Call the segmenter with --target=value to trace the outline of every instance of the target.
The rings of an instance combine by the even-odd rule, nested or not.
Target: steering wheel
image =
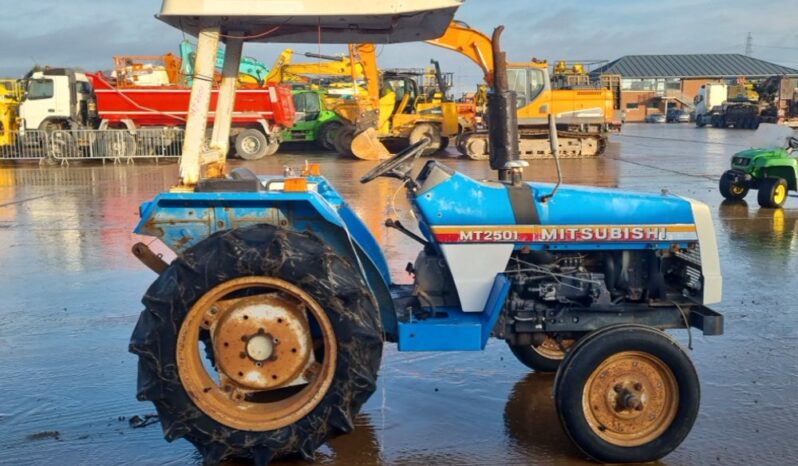
[[[425,137],[417,142],[399,152],[392,157],[380,163],[360,179],[361,184],[368,183],[381,176],[391,177],[401,179],[405,179],[412,170],[413,164],[414,163],[406,163],[411,160],[414,162],[420,156],[422,152],[431,142],[430,138]]]

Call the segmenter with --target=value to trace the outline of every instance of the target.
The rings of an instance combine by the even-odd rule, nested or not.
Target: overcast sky
[[[796,21],[796,0],[771,0],[755,2],[748,0],[591,0],[540,1],[536,0],[467,0],[456,17],[489,34],[496,25],[505,24],[504,45],[511,60],[521,61],[536,57],[550,60],[610,60],[630,54],[705,53],[744,53],[747,32],[753,35],[753,56],[798,69],[798,25]],[[161,5],[161,0],[0,0],[0,40],[4,46],[0,58],[0,77],[19,77],[34,65],[73,66],[89,70],[110,69],[113,55],[160,55],[169,51],[176,52],[183,35],[154,18]],[[424,67],[433,58],[440,60],[443,68],[456,74],[457,91],[469,89],[482,78],[477,67],[455,53],[423,44],[385,46],[380,53],[380,66],[385,67]],[[245,54],[271,64],[285,45],[254,45],[245,46]],[[295,45],[297,51],[318,51],[316,45]],[[321,49],[326,53],[344,52],[341,46],[326,46]]]

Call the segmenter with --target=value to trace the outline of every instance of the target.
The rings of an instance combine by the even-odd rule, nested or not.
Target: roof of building
[[[596,74],[619,74],[626,78],[720,78],[753,77],[766,77],[776,75],[798,76],[798,70],[739,54],[693,54],[689,55],[630,55],[619,58],[593,71]]]

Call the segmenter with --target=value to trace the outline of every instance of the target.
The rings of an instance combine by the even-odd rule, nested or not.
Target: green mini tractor
[[[742,200],[752,188],[758,191],[757,199],[760,206],[768,208],[780,208],[785,202],[789,191],[798,191],[798,159],[793,156],[793,150],[798,147],[798,138],[794,134],[792,128],[773,124],[761,124],[755,135],[752,148],[738,152],[731,158],[731,169],[723,173],[719,182],[719,189],[724,198],[731,200]]]
[[[326,106],[325,92],[321,90],[307,89],[294,89],[293,98],[297,116],[293,126],[283,132],[283,142],[314,142],[325,150],[335,150],[334,143],[337,132],[343,125],[340,117]]]

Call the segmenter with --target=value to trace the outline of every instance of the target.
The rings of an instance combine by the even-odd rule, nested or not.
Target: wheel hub
[[[628,447],[639,446],[659,437],[670,425],[675,417],[679,402],[677,385],[675,377],[668,367],[660,360],[648,354],[635,352],[623,352],[615,355],[602,362],[590,377],[586,385],[583,408],[589,423],[595,434],[614,445]]]
[[[294,303],[275,295],[268,295],[229,301],[229,306],[212,326],[213,346],[218,368],[223,375],[242,388],[256,390],[270,389],[306,381],[300,376],[311,361],[312,345],[309,326],[304,312]]]

